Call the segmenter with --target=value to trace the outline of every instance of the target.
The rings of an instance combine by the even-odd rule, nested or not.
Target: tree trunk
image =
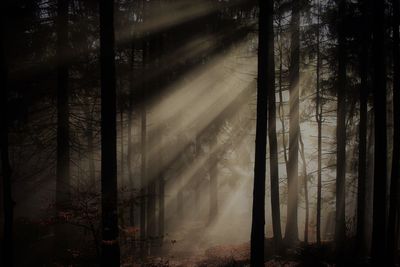
[[[385,39],[384,10],[385,12],[384,1],[378,0],[373,0],[373,46],[372,50],[374,79],[373,80],[374,114],[375,130],[374,161],[374,188],[373,211],[372,249],[371,254],[374,265],[385,265],[386,247],[386,199],[387,165],[387,144],[386,101],[386,73],[384,45]]]
[[[293,0],[292,3],[291,34],[291,59],[289,73],[290,85],[289,89],[290,97],[290,107],[289,130],[289,152],[288,185],[287,219],[285,233],[285,243],[289,246],[291,246],[298,241],[298,155],[299,147],[298,143],[299,137],[299,72],[300,42],[299,38],[300,30],[300,5],[299,1]]]
[[[317,245],[321,245],[321,223],[322,193],[322,161],[321,163],[322,155],[322,124],[323,108],[321,99],[320,76],[321,61],[320,58],[320,23],[321,5],[318,1],[318,18],[317,24],[318,22],[317,29],[317,55],[316,78],[316,119],[318,131],[317,136],[318,149],[317,170],[317,208],[316,229],[316,233]]]
[[[273,15],[273,0],[267,1],[259,0],[259,29],[258,52],[258,68],[257,91],[257,109],[255,155],[254,176],[253,199],[251,237],[251,267],[257,267],[264,266],[264,230],[265,222],[265,183],[266,161],[266,145],[267,123],[267,102],[268,91],[274,88],[268,88],[268,84],[266,79],[268,70],[274,70],[268,67],[268,35],[268,22],[273,20],[268,17]]]
[[[400,171],[399,173],[400,155],[400,142],[399,138],[400,134],[400,56],[399,37],[400,15],[400,7],[399,0],[393,0],[393,78],[393,132],[393,150],[390,189],[390,200],[388,224],[388,253],[387,257],[391,266],[395,264],[395,258],[397,247],[398,233],[396,230],[396,221],[399,220],[399,216],[397,208],[399,201],[399,179]]]
[[[88,114],[87,117],[88,123],[86,136],[87,138],[88,152],[88,156],[89,182],[90,188],[94,191],[96,187],[95,170],[94,154],[93,133],[93,118],[92,114]]]
[[[116,134],[116,91],[114,39],[114,2],[111,0],[102,0],[99,2],[100,20],[100,53],[101,75],[101,171],[102,215],[102,253],[101,266],[108,267],[114,266],[116,267],[120,266],[120,254],[118,238],[117,189],[117,167]]]
[[[144,101],[141,104],[141,169],[140,192],[140,241],[141,239],[140,245],[141,255],[143,258],[146,254],[145,248],[146,230],[146,201],[147,169],[147,124],[146,107]],[[142,69],[143,73],[142,78],[143,78],[146,70],[147,58],[147,42],[145,39],[143,42],[143,48]],[[143,85],[142,92],[143,95],[145,90],[145,85],[143,81],[142,87]]]
[[[210,168],[209,172],[210,182],[210,187],[209,216],[209,223],[213,223],[215,220],[218,214],[218,171],[217,167],[218,163],[217,164],[218,159],[215,157],[211,156]]]
[[[308,177],[306,161],[304,148],[304,144],[303,142],[301,132],[299,136],[300,148],[301,148],[300,152],[303,164],[302,163],[303,171],[303,181],[305,200],[305,220],[304,237],[304,241],[307,245],[308,243],[308,237],[309,217],[309,205],[308,186]]]
[[[363,18],[364,26],[362,39],[362,46],[360,56],[360,72],[361,80],[359,97],[360,107],[359,140],[358,171],[357,210],[357,225],[356,240],[357,244],[356,246],[358,255],[363,257],[366,251],[365,224],[366,185],[367,165],[367,112],[368,98],[369,94],[368,69],[369,60],[368,62],[369,38],[369,10],[368,1],[365,1],[363,8]]]
[[[127,162],[128,178],[129,190],[129,222],[130,226],[135,226],[134,213],[135,204],[133,200],[134,196],[133,192],[134,188],[132,166],[133,147],[132,140],[132,132],[133,110],[134,84],[134,54],[135,48],[132,42],[131,52],[130,87],[129,96],[128,119],[128,135]]]
[[[69,55],[68,52],[68,16],[69,0],[58,0],[57,5],[57,49],[56,53],[57,61],[57,153],[56,176],[56,207],[57,217],[62,218],[61,214],[68,208],[70,197],[70,175],[69,128],[69,107],[68,100],[69,96],[68,87],[69,73],[67,60]],[[64,226],[61,221],[55,226],[55,242],[56,254],[58,258],[64,257],[68,247],[68,235]]]
[[[8,70],[6,57],[5,30],[6,21],[3,14],[0,23],[2,40],[0,42],[0,51],[1,55],[0,60],[0,67],[1,83],[0,87],[1,93],[1,106],[0,104],[1,112],[1,134],[0,138],[1,152],[2,180],[3,192],[3,209],[4,215],[2,252],[3,254],[3,265],[12,267],[14,264],[13,258],[14,254],[13,225],[14,203],[12,197],[12,185],[11,178],[12,172],[10,164],[9,155],[8,124]]]
[[[344,26],[345,28],[344,19],[344,15],[346,11],[346,0],[339,0],[339,13],[340,15],[338,23],[338,75],[337,98],[337,127],[336,131],[337,147],[336,183],[336,213],[335,236],[336,248],[338,260],[342,260],[342,253],[344,252],[345,238],[345,185],[346,163],[346,60],[345,35]]]
[[[274,51],[274,39],[273,18],[273,14],[269,14],[267,24],[266,35],[267,41],[266,39],[267,61],[267,72],[266,81],[268,89],[268,132],[270,156],[270,174],[271,196],[272,225],[273,229],[274,244],[277,251],[280,251],[282,238],[280,216],[279,182],[278,147],[277,143],[276,122],[276,108],[275,85],[275,74]]]

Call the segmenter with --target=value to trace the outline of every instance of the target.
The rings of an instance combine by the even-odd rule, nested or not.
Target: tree
[[[69,206],[70,196],[70,148],[69,109],[69,91],[68,87],[69,73],[67,60],[69,56],[68,45],[68,16],[69,0],[58,0],[57,5],[57,19],[56,23],[57,31],[57,141],[56,196],[56,205],[57,213],[60,214]],[[55,234],[55,239],[58,256],[62,256],[67,248],[67,237],[65,231],[66,229],[60,225],[56,225]]]
[[[374,264],[385,264],[386,251],[386,193],[387,171],[387,152],[386,93],[386,78],[385,53],[384,49],[385,37],[384,13],[385,9],[384,5],[384,1],[378,0],[373,0],[373,30],[372,53],[373,75],[373,96],[374,118],[374,131],[375,135],[374,139],[375,143],[374,148],[374,178],[373,219],[372,242],[371,255]]]
[[[397,247],[398,235],[396,228],[396,223],[399,219],[399,216],[397,208],[399,201],[399,179],[400,171],[399,173],[400,153],[400,142],[399,138],[400,134],[400,46],[399,38],[400,22],[400,5],[399,0],[393,0],[393,78],[393,150],[391,175],[390,190],[390,198],[388,224],[388,238],[387,249],[388,253],[387,258],[391,266],[394,266]]]
[[[337,88],[337,125],[336,132],[337,148],[336,155],[337,153],[336,174],[336,214],[335,235],[336,249],[339,254],[338,257],[339,261],[343,251],[345,239],[345,184],[346,162],[346,64],[345,31],[344,26],[345,28],[344,18],[346,10],[346,0],[339,0],[338,3],[339,18],[337,26],[338,28],[338,47],[337,51],[338,55],[338,65]]]
[[[272,225],[275,247],[278,251],[280,249],[282,238],[280,216],[279,182],[278,150],[276,127],[276,108],[275,85],[275,73],[274,50],[274,39],[273,18],[273,14],[269,14],[267,24],[266,35],[267,41],[266,45],[267,55],[267,72],[266,80],[268,91],[268,133],[270,157],[270,173],[271,195]]]
[[[145,250],[146,226],[146,197],[145,197],[147,190],[146,191],[147,173],[147,113],[145,104],[141,102],[141,165],[140,191],[140,243],[141,257],[145,257]],[[145,73],[148,55],[147,41],[143,39],[142,48],[142,64],[143,78]],[[145,92],[145,83],[143,80],[142,85],[142,96]]]
[[[370,33],[369,28],[369,1],[364,1],[362,5],[362,20],[364,27],[362,31],[361,50],[359,54],[359,61],[360,77],[361,79],[359,92],[360,112],[360,117],[358,137],[359,139],[358,149],[359,153],[358,158],[358,164],[357,209],[357,234],[356,232],[357,247],[359,255],[364,255],[366,247],[365,232],[365,212],[366,190],[367,152],[367,111],[369,91],[368,70],[368,63],[369,65],[368,55],[370,38],[369,37]]]
[[[6,56],[5,30],[6,20],[3,12],[1,16],[0,27],[0,33],[2,37],[0,43],[0,76],[1,85],[0,83],[1,115],[1,134],[0,138],[1,162],[2,169],[1,171],[3,191],[3,209],[4,215],[2,252],[3,254],[3,262],[4,266],[14,266],[14,262],[13,258],[14,254],[13,226],[14,208],[14,202],[12,196],[12,183],[11,178],[12,172],[10,164],[9,155],[8,119],[9,112],[8,109],[9,104],[8,101],[8,70]]]
[[[117,191],[117,166],[116,143],[116,91],[114,37],[114,1],[110,0],[102,0],[99,2],[100,22],[100,56],[101,78],[101,195],[102,217],[102,245],[101,266],[114,267],[120,266],[120,254],[118,238]]]
[[[268,88],[268,84],[266,79],[268,70],[275,70],[269,67],[268,52],[268,36],[269,28],[268,23],[272,23],[273,9],[273,0],[265,1],[259,0],[259,29],[258,52],[258,68],[257,91],[257,107],[256,130],[255,162],[254,167],[253,207],[252,212],[251,241],[251,267],[257,267],[264,266],[264,236],[265,214],[265,183],[266,161],[267,108],[268,99],[267,101],[268,91],[272,88]]]
[[[290,99],[289,138],[289,151],[288,184],[287,223],[286,221],[285,236],[285,241],[288,246],[292,246],[294,242],[298,242],[298,163],[299,141],[299,133],[300,129],[299,124],[299,73],[300,49],[300,1],[292,0],[292,14],[290,27],[291,35],[291,43],[290,56],[291,60],[289,70],[289,76],[290,84],[289,89]]]
[[[318,132],[318,143],[317,148],[318,152],[317,159],[317,204],[316,232],[317,245],[321,245],[321,222],[322,190],[322,166],[321,162],[322,156],[322,130],[323,114],[323,110],[320,81],[321,62],[320,47],[320,39],[321,35],[320,26],[321,4],[318,0],[317,26],[316,47],[316,84],[316,113],[315,115],[317,124]]]
[[[61,211],[68,201],[69,195],[69,154],[69,112],[68,99],[69,95],[68,90],[68,67],[67,63],[68,53],[68,0],[59,0],[57,4],[57,12],[58,10],[57,19],[57,165],[56,202],[57,208]]]

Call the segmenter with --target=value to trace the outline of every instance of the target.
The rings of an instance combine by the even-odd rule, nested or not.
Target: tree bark
[[[264,266],[264,254],[265,198],[265,183],[266,161],[266,146],[267,124],[267,115],[268,91],[273,88],[268,88],[268,84],[266,79],[268,70],[272,70],[268,66],[268,22],[273,20],[268,17],[273,15],[273,0],[267,1],[259,0],[259,29],[258,52],[258,68],[257,91],[257,106],[255,155],[254,176],[253,199],[251,237],[251,249],[250,253],[251,259],[251,267],[257,267]]]
[[[100,50],[101,84],[101,162],[102,224],[102,243],[101,266],[108,267],[120,267],[120,252],[118,238],[118,233],[117,194],[117,167],[116,134],[116,91],[114,37],[114,1],[110,0],[101,0],[99,3],[100,19]]]
[[[373,36],[372,49],[373,71],[373,85],[375,134],[374,157],[374,188],[373,211],[372,249],[371,254],[373,263],[378,266],[380,264],[385,264],[386,248],[386,202],[387,162],[387,150],[386,95],[386,68],[385,64],[386,60],[384,50],[385,36],[384,13],[385,9],[384,5],[384,1],[378,0],[373,0]]]

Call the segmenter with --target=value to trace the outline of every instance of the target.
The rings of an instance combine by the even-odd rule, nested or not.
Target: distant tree
[[[268,58],[269,53],[268,48],[268,35],[270,27],[267,25],[273,21],[269,17],[273,17],[273,0],[265,1],[259,0],[259,29],[258,52],[258,69],[257,92],[256,138],[255,151],[254,177],[253,198],[251,237],[251,267],[257,267],[264,266],[264,238],[265,216],[265,183],[266,161],[267,116],[268,90],[273,90],[273,88],[269,88],[267,79],[268,75],[268,70],[273,71],[275,70],[267,65],[272,62]]]
[[[287,214],[287,219],[285,231],[285,241],[288,246],[292,246],[298,239],[298,169],[299,136],[300,127],[299,126],[300,121],[299,106],[299,87],[300,39],[300,1],[294,0],[291,3],[292,13],[290,27],[291,37],[290,56],[289,79],[290,84],[289,87],[290,106],[289,123],[289,148],[288,187]]]
[[[116,90],[114,38],[114,0],[102,0],[99,2],[100,24],[100,54],[101,76],[101,189],[102,223],[102,237],[101,266],[114,267],[120,266],[120,252],[118,238],[118,234],[117,189],[117,166],[116,143]]]
[[[384,1],[378,0],[373,0],[373,30],[372,53],[373,77],[373,98],[375,135],[374,138],[374,172],[373,215],[372,243],[371,254],[373,262],[376,266],[384,264],[387,260],[385,259],[386,253],[386,206],[387,166],[387,134],[386,103],[386,81],[385,34],[385,8]]]

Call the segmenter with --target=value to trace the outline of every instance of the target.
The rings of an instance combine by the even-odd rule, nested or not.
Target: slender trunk
[[[131,52],[130,86],[129,96],[128,119],[128,137],[127,144],[128,142],[127,155],[127,166],[128,172],[129,194],[129,223],[131,227],[135,225],[134,215],[134,211],[135,205],[133,200],[134,198],[133,190],[134,190],[132,166],[133,147],[132,140],[132,131],[133,111],[133,107],[134,85],[134,54],[135,50],[134,43],[132,43]]]
[[[317,170],[317,208],[316,229],[316,233],[317,245],[321,245],[321,219],[322,197],[322,161],[321,163],[322,155],[322,122],[323,110],[321,98],[320,78],[321,70],[320,71],[321,66],[320,55],[320,21],[321,5],[318,0],[318,4],[317,41],[317,55],[316,78],[316,118],[318,131],[318,135],[317,140],[318,145],[317,151],[318,149]]]
[[[346,162],[346,94],[346,66],[345,31],[344,29],[345,25],[343,20],[346,9],[346,0],[339,0],[339,14],[341,15],[338,22],[338,78],[337,97],[337,127],[336,131],[337,147],[336,185],[336,213],[335,236],[336,248],[338,260],[342,260],[342,253],[344,252],[345,238],[345,184]]]
[[[146,132],[147,128],[147,124],[146,107],[143,99],[142,107],[141,114],[141,165],[140,198],[140,236],[141,242],[140,246],[141,250],[141,255],[143,258],[146,254],[145,248],[146,230],[146,201],[147,169],[147,134]],[[147,61],[147,42],[146,39],[143,43],[143,60],[142,64],[143,76],[145,73]],[[142,90],[144,95],[145,86],[143,82],[143,86]]]
[[[374,265],[382,264],[385,265],[386,247],[386,202],[387,168],[387,144],[386,101],[386,70],[385,61],[386,61],[384,49],[385,38],[384,11],[385,13],[384,1],[378,0],[373,0],[373,41],[372,45],[373,65],[373,87],[375,134],[374,157],[374,188],[373,211],[372,249],[371,254]]]
[[[120,254],[118,238],[118,233],[117,192],[117,162],[116,139],[116,91],[114,39],[114,2],[111,0],[103,0],[99,2],[100,18],[100,54],[101,76],[101,167],[102,221],[102,251],[101,266],[108,267],[114,266],[116,267],[120,266]]]
[[[124,118],[123,111],[123,105],[122,96],[120,99],[120,171],[119,184],[119,188],[123,190],[125,189],[124,176],[125,169],[124,162],[124,133],[123,135],[124,127],[123,122]],[[121,225],[125,225],[125,208],[123,205],[119,207],[119,220]],[[120,87],[122,91],[122,85],[120,82]]]
[[[122,99],[121,97],[120,106],[121,104],[120,111],[120,172],[121,170],[120,179],[120,187],[123,188],[124,186],[124,174],[125,170],[124,161],[124,135],[123,133],[124,129],[124,125],[123,120],[124,122],[124,117],[122,103]]]
[[[57,141],[57,161],[56,200],[56,205],[58,212],[62,211],[66,206],[69,199],[69,181],[70,177],[69,168],[69,112],[68,99],[69,95],[68,90],[68,66],[66,61],[68,56],[68,10],[69,0],[59,0],[57,4],[57,62]]]
[[[362,46],[360,56],[360,72],[361,80],[359,97],[360,105],[360,113],[359,134],[358,177],[357,210],[357,229],[356,236],[357,248],[359,256],[364,256],[366,250],[365,225],[366,184],[367,166],[367,109],[369,92],[368,75],[368,63],[369,26],[368,5],[366,0],[363,7],[363,16],[364,26],[362,39]]]
[[[68,89],[69,73],[67,61],[68,56],[68,14],[69,0],[58,0],[57,5],[57,78],[57,141],[56,186],[56,198],[55,202],[56,207],[57,217],[61,218],[62,212],[68,209],[70,197],[70,171],[69,132],[69,106],[68,102],[69,94]],[[60,259],[66,256],[66,252],[68,248],[68,242],[69,238],[64,225],[60,222],[55,227],[55,241],[56,256]]]
[[[160,245],[162,246],[164,238],[165,232],[165,225],[164,227],[165,219],[165,188],[164,171],[162,168],[159,172],[158,183],[158,204],[159,208],[158,221],[158,235],[160,239]],[[160,149],[159,153],[160,157],[160,166],[163,166],[163,153],[162,149],[163,143],[162,137],[161,135]]]
[[[256,131],[255,161],[254,170],[253,204],[252,211],[251,242],[251,267],[257,267],[264,266],[264,250],[265,218],[265,183],[266,161],[266,146],[267,124],[267,115],[268,91],[273,88],[268,88],[268,84],[266,79],[268,70],[272,70],[268,66],[268,49],[267,45],[268,41],[268,22],[271,21],[268,17],[273,15],[273,0],[267,1],[259,0],[259,29],[258,52],[258,68],[257,91],[257,108]]]
[[[209,205],[210,203],[209,210],[209,223],[210,223],[214,222],[218,214],[218,176],[217,171],[218,173],[217,165],[218,165],[216,157],[211,157],[211,161],[209,174],[210,178],[210,198]]]
[[[299,1],[293,0],[292,3],[291,34],[291,60],[289,72],[290,86],[289,90],[290,96],[289,143],[288,193],[287,218],[285,233],[285,241],[288,246],[291,246],[298,241],[298,155],[299,147],[298,143],[299,137],[299,71],[300,43],[299,39],[300,29],[300,5]]]
[[[303,181],[305,200],[305,220],[304,237],[304,241],[307,245],[308,243],[308,236],[309,216],[309,205],[308,186],[308,176],[306,163],[304,147],[304,143],[303,142],[301,132],[299,136],[300,148],[300,152],[303,164],[302,163],[303,171]]]
[[[93,127],[92,116],[88,116],[87,121],[88,119],[87,134],[88,153],[89,181],[90,189],[91,187],[93,191],[94,189],[96,184],[95,177],[95,170],[94,153],[93,134]]]
[[[4,14],[0,20],[1,34],[3,37],[0,42],[1,47],[0,48],[0,67],[1,83],[0,87],[1,93],[0,97],[1,101],[0,107],[1,109],[1,135],[0,137],[2,174],[3,198],[3,209],[4,215],[2,252],[3,254],[3,265],[12,267],[14,264],[13,258],[14,254],[13,225],[14,203],[12,196],[12,183],[11,178],[12,172],[10,164],[9,155],[8,124],[8,69],[6,60],[5,30],[4,26],[6,25]]]
[[[390,190],[390,200],[388,224],[388,253],[387,257],[390,264],[394,266],[397,247],[398,232],[396,232],[396,221],[399,220],[399,215],[397,210],[397,206],[399,202],[399,177],[400,173],[399,169],[400,159],[400,142],[399,138],[400,134],[400,49],[399,45],[400,7],[399,0],[393,0],[393,78],[393,132],[393,151],[391,175]]]
[[[268,89],[268,133],[270,157],[270,173],[271,195],[271,201],[272,221],[275,250],[280,251],[282,238],[280,216],[279,182],[279,174],[278,151],[276,127],[276,108],[275,85],[275,74],[274,51],[274,39],[273,18],[272,14],[267,17],[268,21],[266,32],[267,43],[266,51],[267,49],[267,74],[266,81]]]

